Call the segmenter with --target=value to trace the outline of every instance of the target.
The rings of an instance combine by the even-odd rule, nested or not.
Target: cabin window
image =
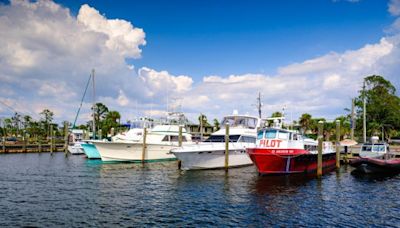
[[[170,136],[170,141],[173,142],[179,142],[179,136],[173,135]],[[186,137],[182,136],[182,142],[186,142],[186,140],[187,142]]]
[[[257,140],[258,138],[259,140],[263,138],[264,134],[264,131],[259,131],[257,136]]]
[[[280,139],[287,140],[289,138],[289,134],[286,132],[279,132],[278,137]]]
[[[276,138],[277,132],[276,130],[269,130],[265,131],[265,138],[269,139],[273,139]]]
[[[256,142],[256,138],[255,137],[245,136],[241,136],[239,140],[239,142],[251,143],[255,143]]]
[[[204,141],[205,142],[225,142],[225,136],[223,135],[211,135],[209,138]],[[240,135],[230,135],[229,138],[229,142],[237,142],[240,137]]]
[[[372,147],[370,146],[363,146],[362,149],[364,151],[372,151]]]

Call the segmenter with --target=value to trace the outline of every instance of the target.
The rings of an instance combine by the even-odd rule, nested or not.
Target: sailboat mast
[[[96,70],[92,69],[92,76],[93,92],[93,98],[92,96],[93,102],[93,123],[92,127],[94,128],[92,128],[93,134],[93,139],[97,138],[96,137],[96,131],[95,114],[95,71]]]
[[[363,89],[363,142],[366,143],[366,97],[365,86],[365,82],[364,80]]]

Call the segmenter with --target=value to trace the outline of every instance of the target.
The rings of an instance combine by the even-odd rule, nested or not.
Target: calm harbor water
[[[104,164],[100,161],[90,161],[80,156],[70,156],[66,158],[63,153],[56,153],[52,156],[48,153],[41,154],[10,154],[0,155],[0,227],[15,226],[76,226],[80,227],[99,226],[128,226],[132,227],[153,226],[193,226],[204,227],[208,226],[261,227],[271,226],[344,227],[360,227],[371,226],[400,227],[400,176],[382,177],[359,177],[351,175],[351,167],[342,167],[339,173],[333,172],[324,176],[321,180],[287,176],[259,177],[254,167],[232,169],[227,173],[223,170],[193,171],[178,171],[176,162],[153,163],[144,165],[131,163],[113,164]]]

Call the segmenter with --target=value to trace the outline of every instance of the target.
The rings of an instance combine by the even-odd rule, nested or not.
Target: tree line
[[[310,137],[315,138],[318,130],[318,121],[324,121],[324,136],[326,140],[333,140],[336,134],[336,120],[339,120],[341,125],[340,132],[341,138],[350,138],[351,124],[355,125],[354,135],[360,142],[363,134],[363,105],[364,99],[366,104],[366,116],[367,134],[369,137],[375,135],[381,136],[383,134],[387,141],[394,137],[400,137],[400,99],[396,94],[396,89],[391,82],[379,75],[372,75],[364,78],[364,86],[358,91],[358,95],[355,99],[355,120],[352,124],[350,109],[346,107],[347,114],[339,116],[332,121],[327,121],[323,118],[316,118],[308,113],[303,113],[297,121],[293,121],[292,126]],[[54,113],[48,109],[44,109],[40,114],[40,120],[34,120],[30,115],[22,115],[17,112],[10,118],[4,118],[0,127],[0,135],[8,137],[20,137],[27,134],[30,138],[48,139],[51,134],[51,129],[54,129],[54,136],[63,136],[63,125],[66,124],[71,128],[76,128],[91,131],[93,124],[93,120],[88,121],[86,124],[75,126],[71,123],[65,120],[61,126],[54,122]],[[118,111],[110,110],[107,106],[102,103],[96,103],[94,107],[94,116],[96,131],[101,130],[103,134],[108,134],[113,127],[117,131],[126,129],[126,126],[121,126],[121,116]],[[204,114],[200,114],[198,118],[199,125],[206,126],[211,126]],[[220,126],[218,120],[214,119],[213,124],[217,131]],[[270,117],[276,117],[283,116],[281,112],[274,112]]]

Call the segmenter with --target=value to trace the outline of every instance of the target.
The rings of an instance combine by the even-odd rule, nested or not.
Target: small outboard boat
[[[367,158],[359,158],[351,160],[350,163],[351,166],[356,167],[356,170],[361,173],[369,174],[376,173],[400,173],[400,158],[371,158],[365,157]]]

